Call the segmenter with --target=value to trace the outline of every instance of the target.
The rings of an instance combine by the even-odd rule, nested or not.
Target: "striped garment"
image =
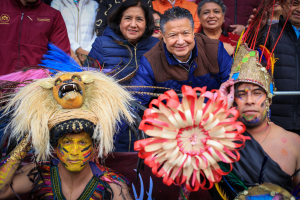
[[[33,169],[29,174],[29,177],[33,176],[34,186],[32,192],[32,198],[36,200],[66,200],[63,194],[61,189],[60,178],[58,174],[58,169],[56,165],[51,164],[51,161],[45,162],[40,162],[38,168]],[[79,200],[87,200],[85,199],[94,200],[107,200],[111,199],[112,191],[108,183],[114,183],[119,184],[122,182],[127,184],[129,183],[124,176],[121,175],[106,167],[97,164],[94,166],[97,166],[101,172],[100,176],[95,175],[95,172],[93,177],[87,185],[82,193],[78,199]]]

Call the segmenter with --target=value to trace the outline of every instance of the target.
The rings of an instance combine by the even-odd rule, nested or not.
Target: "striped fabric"
[[[61,185],[52,189],[51,184],[51,175],[57,173],[51,173],[51,161],[45,162],[40,162],[38,168],[39,173],[40,172],[41,176],[38,175],[37,170],[31,174],[36,176],[34,183],[34,187],[32,193],[32,198],[36,200],[61,200],[59,199],[65,200],[61,190]],[[89,191],[83,191],[83,193],[87,193],[91,194],[89,200],[95,200],[110,199],[111,193],[111,188],[109,187],[109,183],[114,183],[118,184],[123,183],[129,183],[124,176],[121,175],[108,168],[97,164],[97,167],[104,173],[99,177],[97,177],[98,181],[97,187],[86,187],[85,189],[93,188]],[[52,177],[52,179],[59,179],[58,183],[60,184],[60,177]],[[60,194],[54,195],[53,190]],[[96,175],[91,179],[95,179]]]

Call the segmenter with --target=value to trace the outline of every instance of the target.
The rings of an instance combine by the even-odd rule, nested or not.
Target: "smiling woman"
[[[121,79],[123,84],[127,84],[126,80],[128,80],[134,76],[135,72],[138,67],[141,56],[151,49],[159,40],[151,36],[154,30],[154,22],[151,10],[142,0],[132,0],[130,1],[125,1],[119,5],[119,7],[109,16],[108,27],[104,30],[103,35],[97,38],[93,45],[89,56],[95,59],[97,59],[102,66],[105,72],[107,72],[118,79]]]
[[[222,42],[223,42],[224,47],[228,53],[229,55],[233,55],[234,49],[239,38],[239,36],[235,34],[231,33],[227,33],[222,27],[222,26],[224,22],[224,18],[226,11],[226,7],[222,1],[220,0],[203,0],[205,1],[201,1],[198,5],[198,15],[201,23],[200,32],[201,33],[213,39],[218,39]]]

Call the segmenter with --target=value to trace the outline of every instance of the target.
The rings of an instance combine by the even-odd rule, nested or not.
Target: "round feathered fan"
[[[218,90],[206,91],[206,87],[193,89],[189,86],[183,86],[182,89],[183,98],[181,104],[176,93],[172,89],[166,92],[150,103],[149,108],[145,111],[144,116],[139,128],[144,131],[150,138],[142,140],[136,141],[134,146],[140,158],[145,159],[145,164],[152,168],[152,173],[159,177],[163,177],[163,183],[169,185],[174,184],[181,185],[185,183],[186,188],[190,191],[196,191],[200,188],[205,189],[211,188],[214,182],[219,182],[222,176],[230,173],[221,170],[218,164],[219,161],[230,164],[230,169],[232,169],[231,163],[235,162],[239,160],[239,155],[238,150],[243,147],[246,139],[242,134],[245,130],[245,126],[240,122],[235,122],[239,114],[235,108],[227,109],[227,97],[221,95]],[[204,188],[208,180],[209,184],[208,188]],[[197,92],[201,92],[200,98],[197,97]]]

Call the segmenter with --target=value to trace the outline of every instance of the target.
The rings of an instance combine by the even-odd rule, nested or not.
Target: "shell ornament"
[[[196,191],[200,189],[209,189],[213,187],[214,182],[220,182],[222,176],[227,174],[231,171],[232,167],[231,163],[238,161],[240,157],[238,151],[244,146],[245,142],[248,138],[242,135],[245,130],[245,126],[240,122],[236,121],[239,115],[238,111],[235,108],[227,109],[227,97],[221,95],[219,90],[206,91],[206,87],[200,88],[192,88],[189,86],[183,86],[182,91],[183,97],[181,103],[175,91],[171,90],[167,91],[151,102],[148,109],[144,113],[143,119],[139,127],[142,130],[151,138],[135,141],[134,147],[140,158],[145,159],[145,164],[152,168],[152,173],[159,177],[163,177],[163,183],[167,185],[175,184],[184,186],[190,191]],[[226,172],[222,171],[217,162],[230,163],[230,171]],[[197,98],[197,92],[202,94]]]

